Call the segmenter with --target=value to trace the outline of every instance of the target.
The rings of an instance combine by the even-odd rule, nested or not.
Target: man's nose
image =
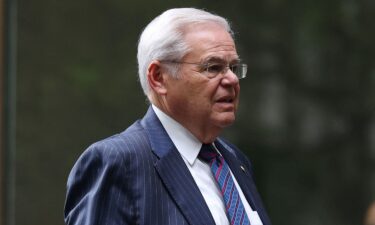
[[[221,81],[223,85],[237,85],[239,83],[239,79],[235,73],[230,69],[228,69],[223,75],[223,77]]]

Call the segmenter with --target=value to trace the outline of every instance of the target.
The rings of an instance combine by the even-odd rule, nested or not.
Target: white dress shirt
[[[180,124],[159,109],[154,104],[152,106],[155,112],[172,141],[181,155],[192,176],[203,196],[215,221],[216,225],[230,225],[226,214],[225,205],[219,186],[212,173],[209,164],[199,159],[198,157],[202,144],[195,136]],[[256,211],[252,210],[235,178],[232,173],[232,175],[235,185],[238,191],[246,212],[250,221],[251,225],[263,225]]]

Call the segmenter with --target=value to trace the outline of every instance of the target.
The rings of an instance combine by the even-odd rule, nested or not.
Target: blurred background
[[[191,7],[202,8],[225,17],[232,23],[236,36],[236,44],[241,57],[249,66],[248,78],[241,80],[241,101],[237,122],[222,134],[242,149],[252,161],[258,188],[274,225],[362,225],[366,208],[375,198],[375,0],[239,0],[227,1],[193,0],[135,1],[113,0],[16,0],[2,0],[2,46],[1,125],[2,129],[1,216],[4,225],[63,225],[63,210],[67,177],[76,159],[93,142],[123,130],[135,120],[142,117],[148,106],[137,79],[136,51],[138,38],[143,28],[156,16],[166,9],[176,7]]]

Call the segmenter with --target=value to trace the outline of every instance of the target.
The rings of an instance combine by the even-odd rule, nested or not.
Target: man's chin
[[[233,113],[221,113],[225,115],[221,115],[219,116],[221,117],[217,118],[216,122],[220,128],[221,126],[222,128],[227,127],[231,125],[235,122],[235,114]]]

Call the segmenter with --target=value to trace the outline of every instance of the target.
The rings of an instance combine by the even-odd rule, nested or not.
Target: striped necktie
[[[211,144],[203,144],[199,154],[199,157],[210,164],[211,170],[214,176],[220,187],[226,206],[227,215],[230,221],[230,225],[250,225],[249,219],[247,215],[237,189],[232,178],[229,167],[222,156],[217,152]]]

